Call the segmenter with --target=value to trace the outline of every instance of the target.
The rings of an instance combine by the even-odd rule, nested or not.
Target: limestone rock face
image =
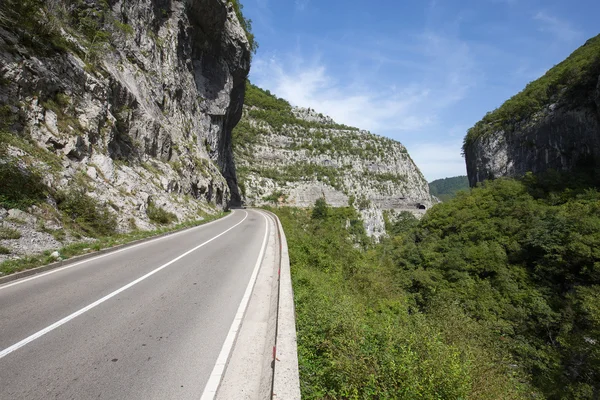
[[[559,171],[572,171],[583,168],[587,171],[600,171],[600,36],[591,39],[562,63],[550,70],[545,76],[534,82],[499,109],[489,114],[470,131],[464,146],[469,182],[472,187],[478,182],[503,176],[518,177],[528,172],[539,173],[552,169]],[[531,104],[534,100],[539,104],[536,110],[523,112],[514,103]]]
[[[89,195],[103,202],[110,202],[118,209],[120,227],[126,231],[133,217],[138,227],[152,227],[144,212],[149,200],[184,219],[226,208],[240,201],[232,150],[231,131],[241,117],[246,78],[250,68],[250,51],[247,39],[234,11],[226,0],[147,0],[109,1],[87,0],[77,7],[88,7],[100,24],[104,39],[86,36],[73,25],[60,26],[62,49],[42,45],[41,49],[24,42],[17,31],[0,27],[0,104],[9,121],[4,128],[12,134],[43,149],[59,166],[51,166],[43,159],[32,159],[32,155],[20,157],[32,167],[46,171],[45,179],[50,188],[64,190],[76,185],[76,178],[85,177]],[[56,10],[72,15],[78,10],[70,10],[64,1],[52,0],[48,5],[47,16]],[[55,14],[52,20],[59,25],[61,14]],[[20,151],[19,146],[11,144],[12,152]]]
[[[269,94],[251,85],[242,121],[234,131],[236,159],[242,196],[248,205],[276,204],[299,207],[312,207],[318,198],[323,197],[329,205],[336,207],[353,205],[362,215],[366,230],[371,236],[378,237],[385,233],[383,212],[387,210],[410,211],[416,214],[424,213],[418,206],[431,207],[431,200],[427,182],[401,143],[354,128],[336,124],[332,119],[313,110],[292,107],[283,100],[278,99],[278,106],[271,104]],[[255,98],[264,99],[253,102]]]
[[[529,120],[518,124],[513,131],[497,131],[479,138],[465,150],[469,180],[472,186],[484,180],[505,176],[517,177],[529,172],[539,173],[549,169],[560,171],[570,171],[583,164],[590,163],[600,164],[600,111],[585,107],[574,109],[550,107]]]

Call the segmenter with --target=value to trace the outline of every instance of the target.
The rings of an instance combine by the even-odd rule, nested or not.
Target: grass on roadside
[[[62,259],[68,259],[77,256],[124,244],[162,234],[205,224],[225,216],[229,212],[222,212],[218,214],[205,216],[204,220],[192,220],[170,227],[161,228],[150,231],[144,231],[138,230],[124,234],[117,234],[100,237],[96,240],[92,242],[79,242],[68,245],[58,250]],[[0,276],[6,275],[25,270],[45,265],[57,261],[51,255],[54,250],[50,250],[38,255],[28,256],[18,259],[4,261],[0,266]]]

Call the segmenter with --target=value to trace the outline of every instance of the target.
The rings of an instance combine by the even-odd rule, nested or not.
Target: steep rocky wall
[[[311,109],[293,108],[279,98],[279,110],[263,98],[263,102],[272,108],[262,108],[251,103],[255,92],[267,94],[256,87],[249,87],[250,94],[242,120],[234,132],[234,138],[239,143],[236,147],[236,162],[238,167],[240,183],[246,203],[250,205],[278,204],[283,206],[312,207],[318,198],[324,197],[328,204],[335,207],[353,205],[361,212],[368,234],[377,237],[385,233],[383,214],[384,210],[410,211],[416,214],[424,213],[419,206],[431,207],[431,200],[427,182],[401,143],[357,129],[337,124],[330,118]]]
[[[469,182],[472,187],[478,182],[504,176],[519,177],[528,172],[539,173],[552,169],[559,171],[572,171],[584,169],[599,176],[600,168],[600,36],[589,41],[566,60],[549,71],[545,76],[534,82],[499,109],[489,114],[468,133],[464,148]],[[536,106],[531,112],[519,112],[532,104]]]
[[[600,165],[600,111],[583,108],[574,110],[550,108],[535,117],[535,120],[522,123],[513,131],[496,131],[489,135],[477,139],[467,150],[465,154],[470,184],[474,185],[478,182],[503,176],[519,177],[528,172],[541,173],[548,169],[560,171],[571,171],[580,166]]]
[[[118,208],[121,228],[127,229],[129,219],[133,217],[138,227],[152,227],[144,212],[150,200],[183,219],[239,202],[231,142],[231,131],[241,116],[245,82],[250,63],[250,50],[245,34],[230,4],[223,0],[144,0],[110,1],[108,8],[99,0],[47,1],[44,11],[33,16],[45,20],[37,24],[46,34],[40,38],[33,32],[22,32],[17,24],[0,24],[0,105],[4,111],[4,130],[46,149],[61,167],[53,170],[41,160],[35,160],[29,165],[47,171],[45,181],[53,190],[71,187],[76,176],[85,175],[89,194],[103,202],[110,202]],[[11,152],[25,162],[27,158],[17,146],[11,145]],[[9,14],[11,10],[3,10],[2,18]]]

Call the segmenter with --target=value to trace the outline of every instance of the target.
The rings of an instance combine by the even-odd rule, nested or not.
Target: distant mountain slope
[[[467,176],[456,176],[458,177],[453,177],[435,180],[429,183],[429,187],[431,195],[436,197],[442,201],[447,201],[455,197],[459,191],[469,189],[469,182]]]
[[[287,102],[249,83],[247,87],[243,118],[233,132],[234,149],[240,190],[247,204],[254,205],[277,203],[302,207],[312,206],[317,198],[324,196],[329,204],[335,206],[345,206],[351,203],[360,210],[370,234],[376,236],[384,232],[383,210],[410,210],[418,214],[420,205],[428,208],[431,204],[427,182],[401,143],[361,130],[336,123],[330,118],[310,109],[294,108]]]
[[[542,77],[532,82],[522,91],[504,103],[501,107],[489,113],[468,132],[464,142],[464,150],[470,184],[502,176],[522,176],[527,172],[540,173],[550,169],[561,171],[582,171],[598,180],[600,173],[600,34],[573,52],[568,58],[551,69]]]

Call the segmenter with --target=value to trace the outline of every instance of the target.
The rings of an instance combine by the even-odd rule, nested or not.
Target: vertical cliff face
[[[549,169],[560,171],[574,171],[582,170],[597,176],[600,171],[600,36],[591,39],[564,61],[550,70],[541,78],[529,84],[525,90],[508,101],[501,107],[488,115],[470,130],[465,140],[464,150],[469,181],[472,186],[478,182],[503,176],[519,177],[529,171],[539,173]]]
[[[246,78],[250,65],[250,50],[246,36],[230,4],[224,0],[141,0],[113,1],[87,0],[15,1],[7,0],[0,13],[0,103],[9,157],[17,157],[23,167],[46,171],[45,182],[52,191],[69,188],[80,175],[86,183],[88,194],[102,202],[112,202],[119,211],[121,227],[125,230],[128,218],[133,217],[138,226],[150,226],[144,212],[151,201],[182,218],[188,217],[239,202],[230,132],[241,117]],[[50,163],[33,156],[26,145],[32,145],[44,151]]]

